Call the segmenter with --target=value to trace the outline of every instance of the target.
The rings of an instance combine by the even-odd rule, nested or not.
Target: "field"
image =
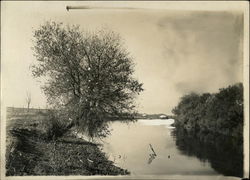
[[[86,140],[78,138],[74,132],[74,128],[61,137],[55,140],[51,140],[47,138],[50,126],[50,122],[48,120],[48,110],[34,109],[28,110],[24,108],[7,108],[6,133],[6,176],[13,176],[36,175],[118,175],[122,174],[123,175],[129,174],[129,172],[114,165],[112,161],[109,161],[104,152],[102,152],[102,145],[86,141]]]

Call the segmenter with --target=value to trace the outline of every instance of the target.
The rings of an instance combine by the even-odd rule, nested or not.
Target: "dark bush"
[[[64,116],[60,115],[60,112],[52,111],[51,110],[48,114],[48,118],[47,127],[48,128],[46,133],[46,137],[50,140],[54,140],[64,135],[69,129],[71,124],[66,119]]]
[[[211,94],[207,93],[201,94],[201,95],[193,93],[183,96],[177,107],[173,108],[173,113],[175,114],[176,124],[185,128],[195,130],[220,133],[226,135],[237,136],[242,137],[243,117],[243,86],[241,82],[237,84],[220,89],[218,93]]]

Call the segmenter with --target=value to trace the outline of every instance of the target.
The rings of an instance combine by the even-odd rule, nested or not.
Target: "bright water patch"
[[[175,121],[174,119],[163,119],[165,120],[161,119],[156,119],[154,120],[138,120],[138,124],[139,123],[143,125],[154,126],[163,126],[170,127],[174,128],[171,126]]]

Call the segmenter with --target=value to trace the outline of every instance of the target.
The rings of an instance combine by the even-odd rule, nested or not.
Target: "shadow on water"
[[[176,128],[172,133],[173,138],[174,137],[178,150],[185,155],[197,157],[200,161],[205,162],[207,161],[210,162],[212,168],[216,171],[226,176],[234,176],[243,177],[243,142],[242,137],[235,138],[227,136],[209,133],[205,133],[189,131],[180,128]]]

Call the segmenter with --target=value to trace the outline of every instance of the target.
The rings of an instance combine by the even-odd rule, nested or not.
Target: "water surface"
[[[128,124],[117,121],[111,124],[111,135],[104,140],[104,145],[103,149],[106,153],[110,160],[114,161],[116,165],[129,170],[134,175],[172,175],[176,174],[183,175],[219,175],[211,166],[210,162],[206,160],[201,161],[196,157],[187,155],[176,146],[176,137],[174,131],[175,130],[171,125],[174,121],[173,119],[167,120],[153,119],[155,120],[138,120],[137,122]]]

